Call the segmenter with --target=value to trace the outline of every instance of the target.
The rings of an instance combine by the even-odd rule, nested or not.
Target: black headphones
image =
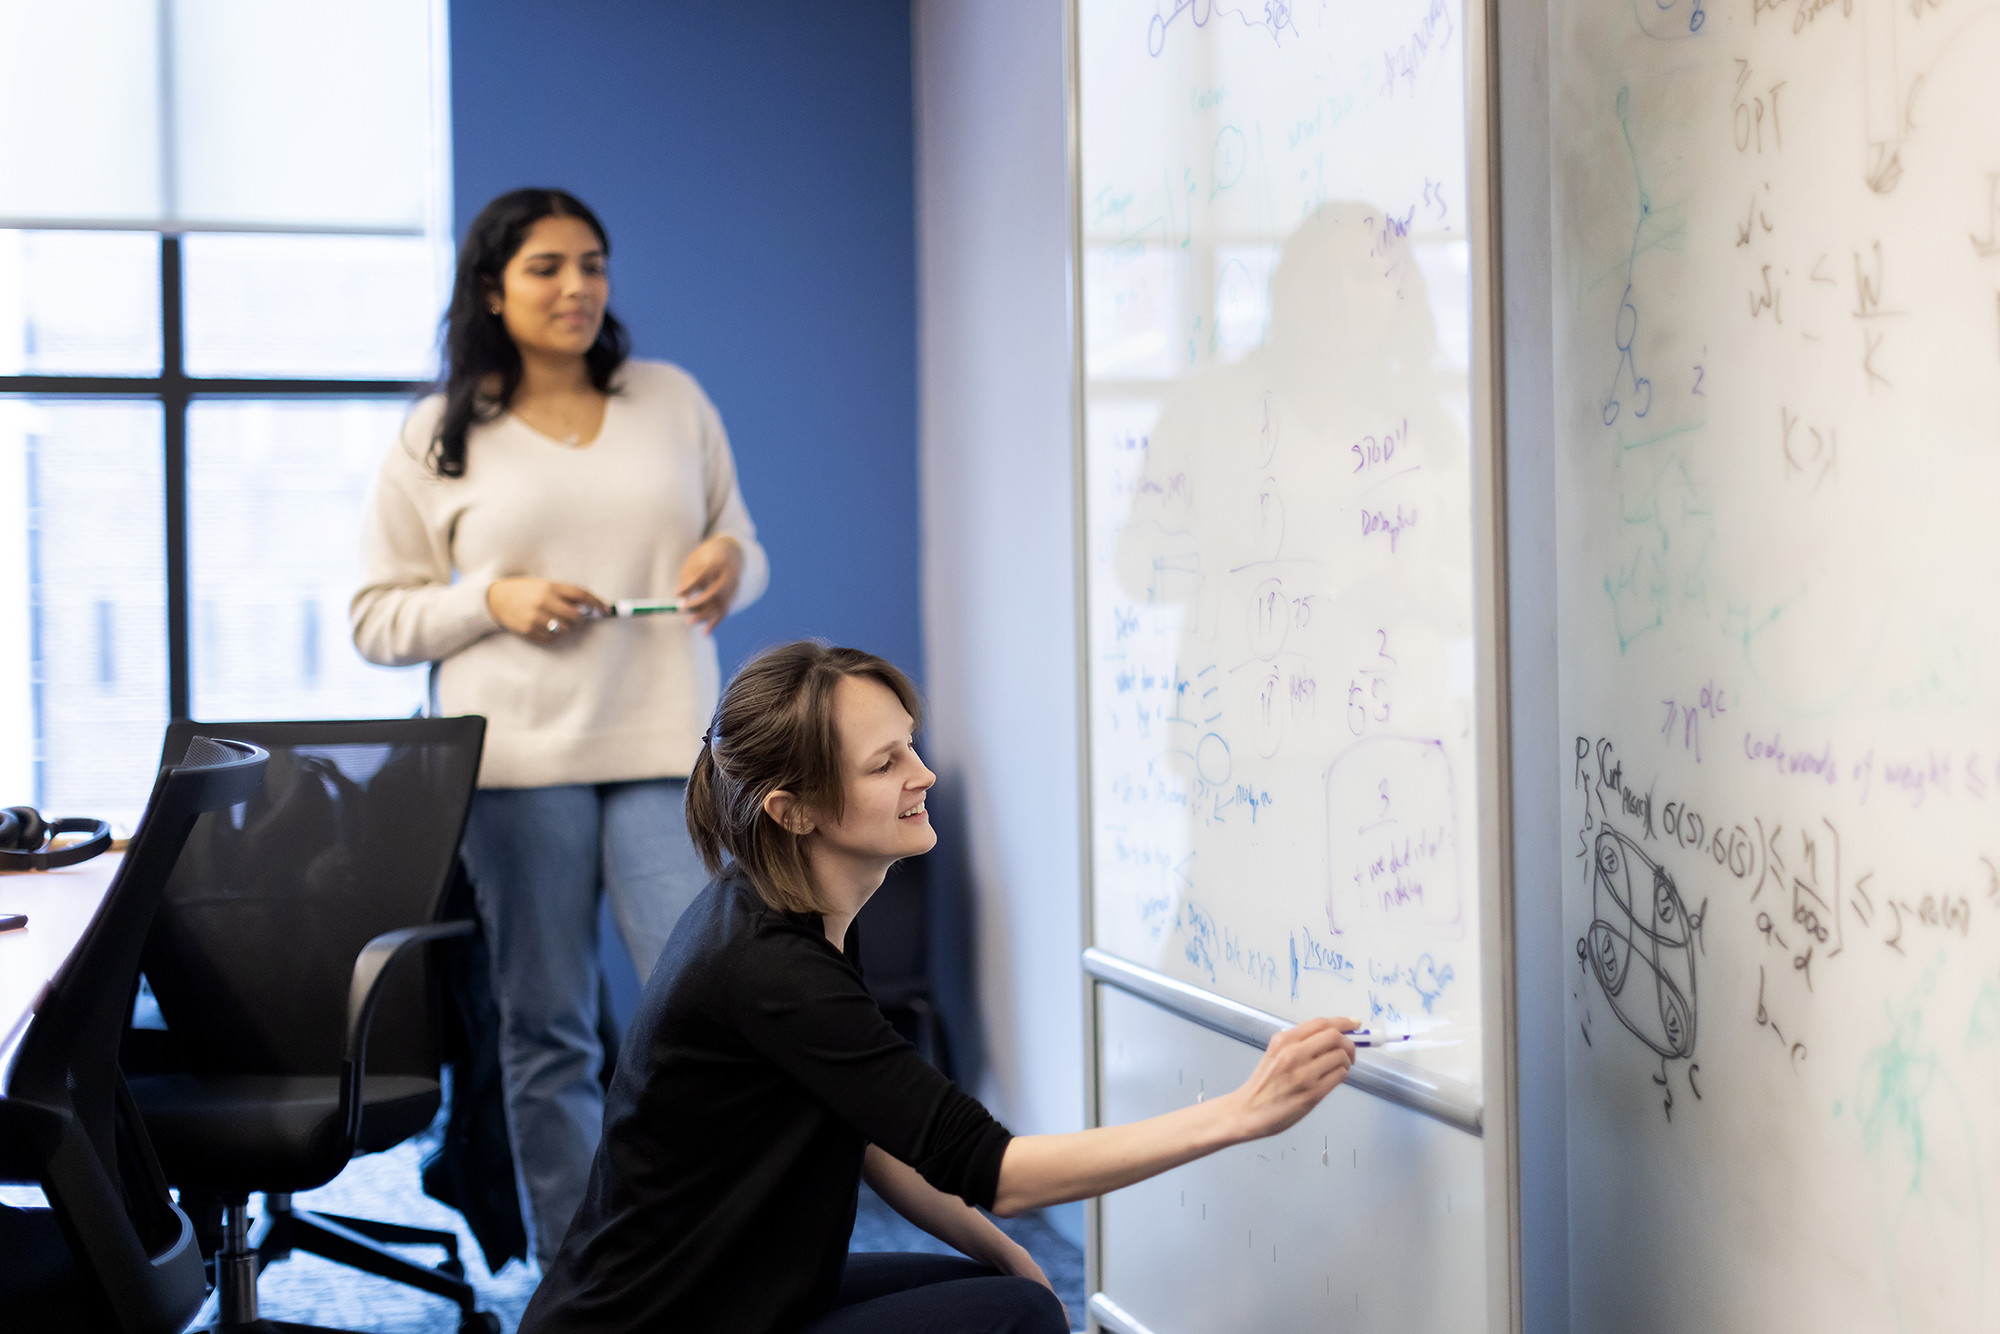
[[[49,823],[32,807],[18,806],[0,810],[0,870],[45,870],[72,865],[91,859],[106,850],[112,841],[110,829],[105,821],[87,818],[65,818]],[[82,843],[54,850],[46,850],[45,845],[53,835],[83,832],[91,836]]]

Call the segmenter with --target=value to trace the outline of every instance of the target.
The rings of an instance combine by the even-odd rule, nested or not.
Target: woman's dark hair
[[[823,818],[839,821],[844,808],[840,742],[835,711],[835,692],[841,678],[870,677],[892,691],[912,718],[913,731],[921,725],[921,702],[912,682],[891,663],[863,651],[805,639],[766,650],[743,667],[724,691],[687,784],[685,811],[691,840],[711,874],[720,874],[726,853],[743,869],[766,904],[777,911],[798,913],[823,912],[824,905],[812,881],[803,837],[786,830],[763,810],[764,799],[773,791],[788,791]]]
[[[440,476],[463,476],[469,428],[492,421],[507,409],[523,375],[520,354],[504,325],[489,309],[489,297],[501,290],[503,272],[537,222],[549,217],[575,217],[592,228],[607,258],[611,252],[608,237],[597,216],[573,194],[554,188],[526,188],[503,194],[485,206],[471,224],[459,254],[452,297],[444,319],[444,407],[432,441],[430,461]],[[611,378],[629,355],[630,339],[623,325],[606,309],[596,340],[584,355],[592,385],[599,393],[611,393]],[[497,393],[486,393],[482,388],[490,376],[498,379]]]

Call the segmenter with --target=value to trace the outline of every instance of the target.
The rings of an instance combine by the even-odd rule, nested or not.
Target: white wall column
[[[1060,0],[1001,6],[969,0],[917,0],[914,6],[919,270],[923,599],[929,696],[928,759],[942,777],[939,805],[956,804],[969,877],[985,1058],[978,1094],[1018,1133],[1079,1130],[1083,1115],[1072,507],[1064,17]]]

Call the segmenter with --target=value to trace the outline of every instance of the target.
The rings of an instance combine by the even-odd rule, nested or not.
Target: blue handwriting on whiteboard
[[[1413,962],[1383,965],[1371,959],[1369,967],[1371,980],[1379,986],[1406,986],[1416,993],[1426,1014],[1433,1013],[1434,1003],[1455,979],[1455,971],[1449,963],[1439,967],[1431,954],[1425,953]]]
[[[1219,964],[1244,975],[1264,990],[1276,990],[1279,975],[1279,961],[1269,953],[1251,946],[1238,933],[1219,923],[1213,915],[1192,900],[1183,903],[1175,923],[1186,960],[1214,982]]]
[[[1314,938],[1309,928],[1302,929],[1289,940],[1291,972],[1291,997],[1298,999],[1300,975],[1302,971],[1329,973],[1341,980],[1351,982],[1356,980],[1357,967],[1354,959],[1343,952]]]

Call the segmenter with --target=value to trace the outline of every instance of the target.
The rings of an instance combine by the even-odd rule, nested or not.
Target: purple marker
[[[1412,1033],[1377,1033],[1367,1029],[1350,1030],[1347,1035],[1357,1048],[1376,1048],[1413,1040]]]

